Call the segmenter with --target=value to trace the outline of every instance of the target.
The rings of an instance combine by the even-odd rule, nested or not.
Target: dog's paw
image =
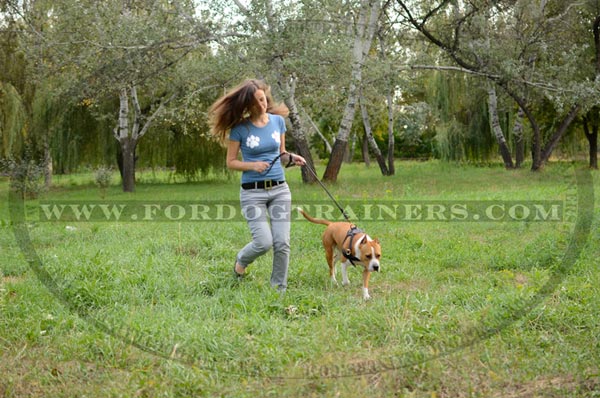
[[[364,288],[363,289],[363,300],[365,300],[366,301],[371,299],[371,295],[370,297],[368,290]]]

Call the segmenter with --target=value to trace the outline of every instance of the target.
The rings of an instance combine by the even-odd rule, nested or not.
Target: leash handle
[[[293,162],[292,154],[288,152],[282,152],[269,163],[269,167],[266,170],[259,174],[264,174],[266,175],[272,168],[278,159],[279,160],[283,155],[287,154],[290,155],[290,159],[288,163],[285,167],[287,168],[291,166]]]

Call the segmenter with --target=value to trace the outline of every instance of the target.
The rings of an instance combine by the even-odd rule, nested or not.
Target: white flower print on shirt
[[[256,147],[260,145],[260,137],[255,136],[253,135],[249,135],[246,141],[246,145],[251,149]]]
[[[272,137],[279,145],[281,142],[281,136],[280,132],[276,130],[276,131],[273,132]]]

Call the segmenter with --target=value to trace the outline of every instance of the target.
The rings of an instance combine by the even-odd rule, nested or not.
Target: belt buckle
[[[265,180],[264,183],[264,189],[267,190],[271,190],[273,186],[273,181],[271,180]]]

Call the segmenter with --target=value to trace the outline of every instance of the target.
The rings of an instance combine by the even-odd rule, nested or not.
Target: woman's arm
[[[281,135],[280,154],[281,152],[281,162],[284,167],[291,166],[292,164],[300,166],[304,166],[306,163],[305,159],[301,156],[296,154],[292,154],[286,151],[285,146],[285,135]]]
[[[238,156],[240,148],[240,142],[233,140],[229,140],[227,148],[226,163],[227,167],[232,170],[245,171],[255,171],[261,173],[265,171],[269,167],[269,163],[260,161],[252,162],[246,162],[238,159]]]

